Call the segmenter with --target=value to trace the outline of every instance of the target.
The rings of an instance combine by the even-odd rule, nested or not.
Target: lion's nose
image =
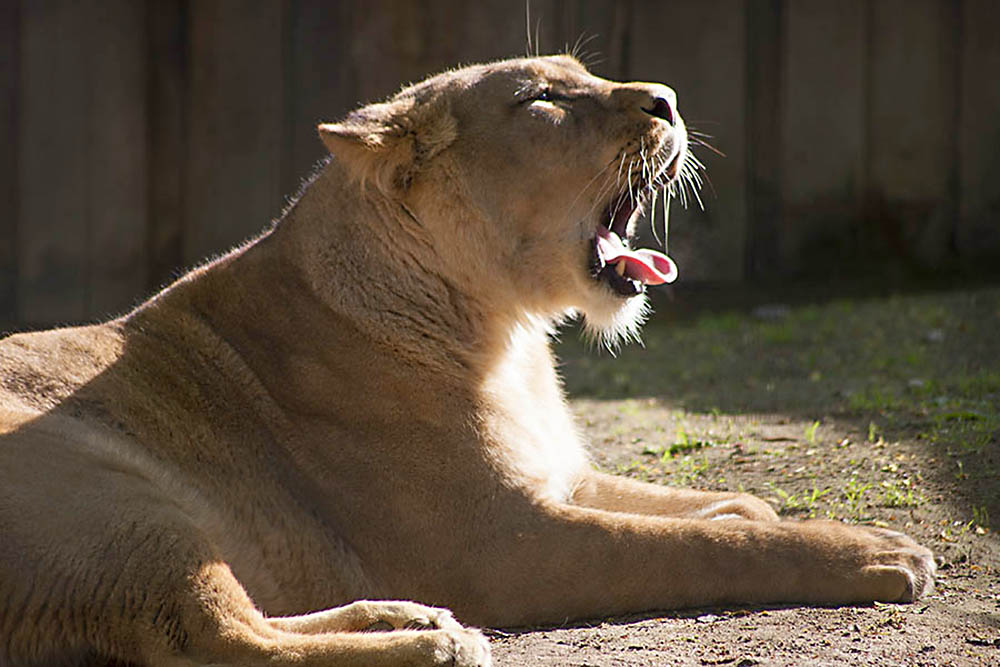
[[[655,117],[660,118],[668,122],[671,126],[675,126],[675,117],[674,104],[671,100],[664,96],[657,96],[653,98],[651,107],[642,107],[643,111]]]
[[[622,110],[626,110],[632,113],[642,112],[665,121],[675,128],[681,121],[677,108],[677,99],[675,91],[668,86],[659,83],[633,82],[619,85],[612,94],[613,99],[616,99]]]

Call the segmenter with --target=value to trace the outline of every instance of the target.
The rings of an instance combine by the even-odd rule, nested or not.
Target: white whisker
[[[669,226],[670,208],[670,203],[673,197],[669,195],[666,190],[663,191],[664,205],[664,216],[663,235],[664,239],[663,243],[664,253],[668,253]]]

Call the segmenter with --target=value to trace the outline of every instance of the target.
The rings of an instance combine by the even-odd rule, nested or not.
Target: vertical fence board
[[[147,163],[146,93],[145,4],[131,0],[101,0],[88,15],[87,31],[91,58],[89,77],[93,94],[89,111],[90,157],[92,164],[101,166],[90,170],[88,201],[90,227],[88,255],[88,314],[105,317],[130,306],[145,289],[146,258],[145,247],[147,216]]]
[[[85,27],[90,6],[68,0],[35,0],[21,4],[22,55],[21,72],[20,183],[18,249],[20,259],[18,298],[20,319],[29,323],[79,321],[87,316],[87,256],[88,175],[97,166],[92,163],[89,148],[89,121],[87,112],[91,91],[88,84],[89,60]]]
[[[527,29],[523,6],[489,2],[470,3],[463,0],[441,0],[432,4],[415,0],[374,0],[354,13],[354,25],[351,34],[351,61],[354,66],[359,102],[374,101],[386,97],[408,83],[418,81],[433,73],[458,65],[524,55],[527,45]],[[562,28],[563,6],[558,0],[531,2],[531,37],[543,53],[562,50],[565,41]]]
[[[846,267],[855,250],[854,236],[861,217],[864,174],[865,138],[865,30],[866,8],[864,0],[844,0],[834,3],[817,0],[794,0],[785,2],[781,155],[783,207],[779,262],[783,272],[797,273],[808,267],[815,270],[817,260],[824,263],[823,270]]]
[[[626,77],[626,63],[628,55],[629,8],[628,3],[611,0],[567,0],[563,12],[563,40],[572,51],[574,45],[579,45],[579,57],[595,73],[608,78],[620,80]]]
[[[464,30],[453,30],[449,12],[439,12],[435,18],[435,33],[453,33],[457,38],[451,48],[436,54],[443,68],[461,61],[484,61],[521,56],[527,53],[527,32],[529,28],[525,21],[524,8],[520,7],[515,11],[508,5],[501,3],[457,3],[465,7],[466,21]],[[543,55],[563,52],[569,39],[564,26],[564,4],[558,0],[531,1],[531,38],[533,50]]]
[[[18,160],[17,139],[18,133],[17,94],[19,83],[19,57],[20,39],[19,2],[0,3],[0,144],[7,149],[0,152],[0,335],[7,325],[16,321],[17,311],[16,297],[18,268],[17,263],[17,208]]]
[[[209,254],[220,252],[263,229],[281,210],[280,180],[281,176],[283,128],[283,34],[286,3],[243,0],[199,0],[190,4],[191,55],[191,80],[188,107],[189,126],[185,176],[184,261],[195,262]]]
[[[782,201],[781,194],[781,132],[784,110],[781,103],[783,48],[782,0],[759,0],[747,7],[747,146],[748,211],[746,253],[746,273],[748,277],[772,278],[785,270],[779,260],[780,254]]]
[[[997,183],[1000,169],[1000,86],[997,82],[1000,71],[1000,44],[997,40],[997,28],[1000,24],[1000,5],[993,0],[966,0],[963,4],[962,30],[961,115],[959,124],[961,189],[960,216],[956,236],[957,249],[961,256],[980,261],[987,258],[997,259],[1000,248],[1000,188]]]
[[[940,265],[950,250],[957,205],[954,191],[957,83],[956,79],[957,35],[957,6],[945,0],[882,0],[871,4],[870,48],[869,115],[869,226],[863,232],[866,242],[883,243],[891,254],[929,266]]]
[[[635,6],[631,24],[630,77],[644,80],[661,81],[676,89],[680,112],[689,125],[713,135],[712,143],[727,155],[726,159],[716,159],[705,150],[696,151],[709,168],[709,178],[719,196],[714,195],[712,186],[706,186],[701,195],[707,204],[704,213],[694,203],[685,211],[675,203],[671,211],[670,252],[677,259],[683,280],[738,280],[744,277],[744,250],[746,238],[746,102],[745,9],[743,0],[684,0],[665,4]],[[678,26],[666,38],[663,26]]]
[[[289,26],[290,42],[289,69],[286,74],[287,107],[286,116],[289,135],[282,189],[285,195],[293,194],[310,169],[326,152],[317,135],[316,127],[319,123],[337,120],[355,106],[356,74],[350,63],[350,34],[353,6],[348,3],[295,2],[292,7]]]
[[[187,0],[158,0],[147,4],[147,89],[148,165],[147,169],[149,210],[146,234],[147,290],[164,285],[184,263],[182,238],[184,226],[184,178],[186,163],[186,102],[188,78]]]

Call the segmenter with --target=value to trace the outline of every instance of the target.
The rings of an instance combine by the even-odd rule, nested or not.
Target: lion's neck
[[[267,385],[294,386],[298,378],[290,367],[272,362],[293,352],[298,362],[313,368],[337,365],[336,358],[351,349],[379,349],[396,365],[464,386],[477,386],[492,375],[510,353],[509,338],[527,322],[524,313],[489,306],[474,290],[435,270],[437,258],[432,244],[420,242],[420,230],[405,229],[406,222],[391,218],[400,213],[359,197],[356,186],[349,186],[333,164],[324,171],[270,234],[214,263],[190,273],[144,308],[149,312],[162,307],[192,311],[240,355]]]
[[[276,234],[283,239],[284,255],[290,263],[297,262],[302,278],[315,298],[368,333],[374,341],[392,349],[401,360],[431,368],[436,372],[462,376],[484,376],[505,351],[510,332],[526,319],[509,297],[498,298],[490,290],[490,276],[469,277],[475,273],[454,271],[455,255],[440,246],[450,240],[438,238],[404,205],[362,191],[334,162],[327,166],[278,227]],[[477,258],[464,255],[460,259],[474,268]]]

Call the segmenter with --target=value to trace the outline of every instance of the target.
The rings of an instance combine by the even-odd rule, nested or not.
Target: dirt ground
[[[594,460],[602,469],[661,484],[748,491],[767,499],[789,520],[824,517],[901,529],[935,551],[941,568],[934,595],[913,605],[876,604],[842,608],[765,607],[682,610],[596,620],[563,628],[511,629],[490,632],[497,666],[794,665],[827,664],[929,665],[1000,665],[1000,434],[1000,287],[946,289],[937,285],[933,290],[871,296],[822,296],[819,289],[761,293],[699,292],[658,294],[656,314],[644,331],[645,347],[628,346],[615,357],[590,349],[568,330],[558,348],[574,410],[591,440]]]

